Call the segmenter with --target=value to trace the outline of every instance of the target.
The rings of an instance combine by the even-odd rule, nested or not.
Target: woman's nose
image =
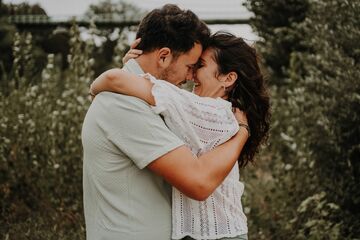
[[[193,80],[195,76],[195,71],[192,69],[188,71],[186,78],[186,80]]]

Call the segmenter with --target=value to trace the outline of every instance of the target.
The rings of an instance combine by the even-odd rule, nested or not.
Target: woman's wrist
[[[249,138],[251,135],[251,134],[249,126],[246,124],[240,122],[238,123],[240,130],[242,128],[246,129],[248,136]]]

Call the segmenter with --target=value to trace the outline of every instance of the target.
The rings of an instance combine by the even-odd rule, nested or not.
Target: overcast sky
[[[143,9],[148,10],[159,7],[167,3],[173,3],[178,5],[182,8],[190,9],[196,13],[201,19],[231,19],[246,18],[252,15],[242,4],[245,0],[225,0],[221,1],[217,0],[175,0],[171,1],[161,0],[125,0]],[[31,4],[39,3],[44,8],[48,15],[53,16],[78,16],[83,14],[88,8],[90,4],[95,4],[99,2],[99,0],[25,0],[3,0],[4,3],[16,3],[27,2]],[[232,32],[232,33],[247,39],[251,42],[257,39],[257,37],[248,25],[211,25],[210,27],[213,32],[220,30],[226,30]],[[117,2],[118,0],[112,1]]]

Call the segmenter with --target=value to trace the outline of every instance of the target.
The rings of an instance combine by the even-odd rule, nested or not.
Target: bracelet
[[[243,127],[247,130],[248,134],[248,138],[249,137],[251,136],[250,131],[250,129],[248,125],[242,123],[238,123],[239,127]]]

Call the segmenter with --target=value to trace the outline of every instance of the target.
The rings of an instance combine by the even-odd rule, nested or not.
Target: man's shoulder
[[[128,118],[138,118],[143,119],[139,116],[143,116],[145,115],[153,121],[157,121],[160,116],[155,115],[151,108],[149,104],[142,100],[134,97],[110,92],[100,92],[95,98],[92,102],[83,121],[94,124],[98,124],[117,125],[121,122]]]
[[[133,107],[146,109],[150,111],[151,111],[151,108],[149,104],[143,100],[135,97],[116,93],[108,92],[102,92],[97,95],[92,104],[97,105],[98,105],[103,108],[126,107],[126,108]]]

